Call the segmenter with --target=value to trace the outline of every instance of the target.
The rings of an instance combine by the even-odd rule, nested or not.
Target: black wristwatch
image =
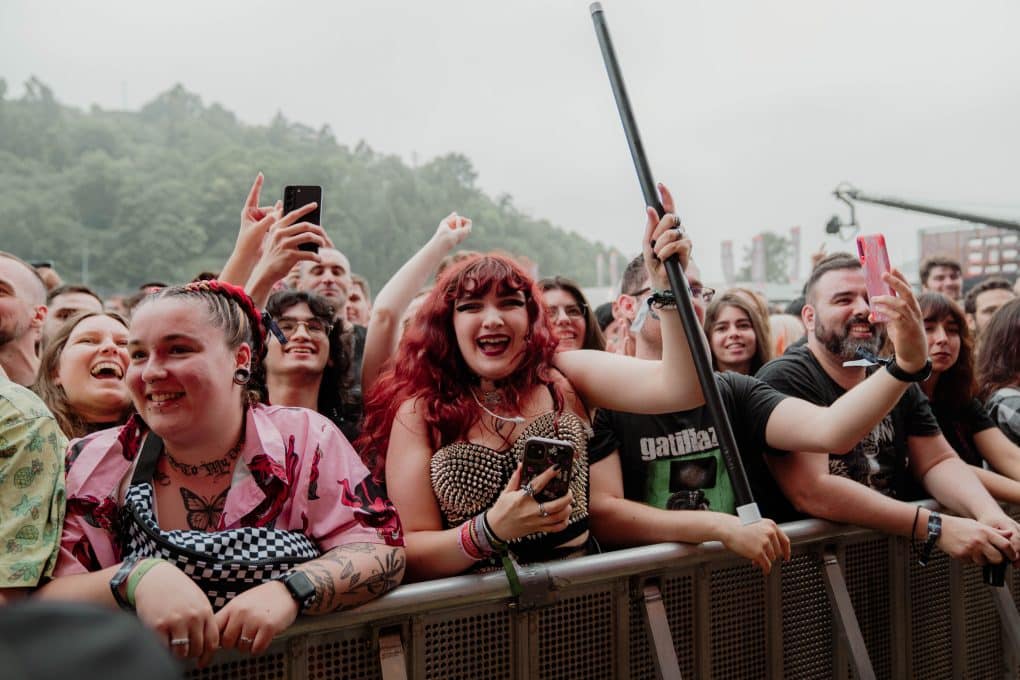
[[[125,611],[134,612],[135,608],[121,593],[121,587],[128,578],[140,559],[137,555],[132,555],[125,559],[109,583],[112,594],[119,607]]]
[[[886,364],[886,368],[891,375],[898,380],[905,382],[922,382],[930,377],[932,370],[932,363],[930,358],[926,359],[924,366],[918,371],[914,373],[908,373],[897,364],[894,356]]]
[[[303,573],[299,571],[292,571],[282,576],[277,579],[285,585],[292,597],[297,603],[299,607],[299,612],[303,612],[310,604],[316,592],[314,586],[308,577]]]
[[[927,528],[928,528],[928,535],[923,547],[918,561],[920,566],[926,566],[930,560],[932,551],[941,534],[941,515],[937,512],[931,511],[929,517]]]

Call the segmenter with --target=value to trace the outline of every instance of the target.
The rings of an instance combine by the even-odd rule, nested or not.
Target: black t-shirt
[[[982,431],[997,427],[979,400],[972,399],[960,408],[956,408],[943,403],[932,403],[931,407],[940,428],[947,440],[960,457],[970,465],[983,466],[984,461],[974,441],[974,435]]]
[[[853,479],[881,493],[906,499],[915,496],[919,488],[906,473],[908,463],[907,440],[908,436],[930,436],[939,434],[940,430],[925,396],[917,384],[910,386],[890,413],[847,454],[829,456],[829,473]],[[782,392],[821,406],[829,406],[846,392],[824,370],[806,345],[794,349],[763,366],[756,376]],[[785,453],[768,448],[767,453],[780,455]]]
[[[735,496],[718,444],[714,423],[705,406],[688,411],[656,415],[633,414],[599,409],[594,421],[594,434],[588,445],[589,463],[594,464],[619,449],[626,498],[665,509],[673,493],[700,489],[708,502],[708,509],[735,514]],[[762,458],[766,426],[773,409],[786,397],[765,384],[749,376],[729,372],[715,375],[753,493],[763,514],[768,515],[769,502],[778,492]]]

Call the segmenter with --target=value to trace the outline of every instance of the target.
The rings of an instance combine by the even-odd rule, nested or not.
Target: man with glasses
[[[284,345],[275,336],[268,339],[265,365],[267,386],[271,404],[303,407],[317,411],[332,420],[351,441],[357,436],[361,407],[360,390],[355,390],[350,381],[349,369],[352,355],[350,336],[335,328],[332,304],[324,298],[308,292],[284,290],[270,297],[266,307],[287,341]]]
[[[646,416],[599,409],[594,420],[595,433],[589,443],[591,527],[599,542],[609,545],[638,545],[664,541],[702,542],[717,539],[737,554],[751,559],[767,573],[775,559],[788,555],[789,541],[771,519],[745,527],[735,515],[735,497],[718,445],[715,426],[705,406],[688,411]],[[814,444],[794,450],[847,450],[878,422],[906,390],[907,384],[887,375],[873,376],[826,409],[785,395],[753,377],[727,372],[715,376],[757,502],[766,517],[787,505],[764,463],[763,452],[770,448],[785,450],[795,443]],[[662,346],[659,315],[678,313],[669,307],[657,309],[645,276],[635,275],[624,279],[624,294],[618,302],[621,312],[632,316],[631,330],[636,358],[651,359],[661,358]],[[919,307],[907,286],[896,304],[904,308],[893,337],[898,356],[923,362],[927,349]],[[703,287],[693,263],[686,268],[695,310],[700,319],[713,292]]]

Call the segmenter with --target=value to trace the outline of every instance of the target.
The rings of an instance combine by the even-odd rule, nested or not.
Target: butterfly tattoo
[[[181,486],[180,490],[187,516],[187,524],[192,530],[207,531],[213,530],[218,524],[221,513],[222,514],[229,489],[226,489],[213,499],[209,500]]]

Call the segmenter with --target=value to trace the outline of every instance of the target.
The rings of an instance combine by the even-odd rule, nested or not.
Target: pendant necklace
[[[473,389],[471,389],[472,396],[477,405],[486,413],[495,419],[506,422],[517,424],[522,424],[527,421],[524,417],[518,416],[506,417],[495,413],[485,406],[485,405],[478,397]],[[483,396],[485,403],[496,405],[502,403],[502,395],[495,390],[490,392],[485,392]]]

